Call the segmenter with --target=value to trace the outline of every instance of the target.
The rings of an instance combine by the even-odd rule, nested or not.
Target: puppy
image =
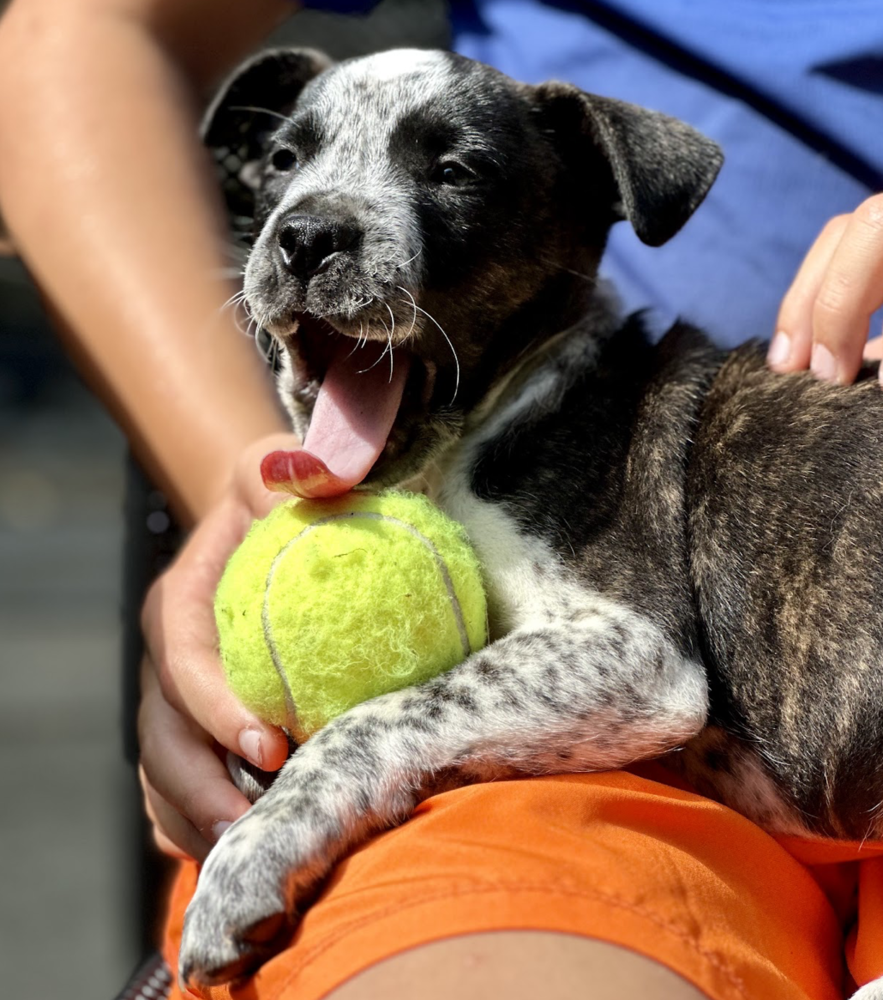
[[[440,787],[516,775],[615,768],[667,752],[695,786],[772,830],[861,839],[883,834],[883,614],[883,439],[883,397],[871,377],[847,388],[768,373],[756,343],[725,355],[694,328],[679,323],[654,347],[635,318],[621,319],[594,279],[609,227],[625,218],[645,243],[659,245],[675,234],[701,202],[722,164],[719,148],[679,121],[557,83],[528,87],[453,54],[396,51],[330,66],[316,53],[277,50],[246,65],[218,96],[207,117],[206,142],[254,188],[235,184],[227,191],[234,211],[255,221],[243,292],[254,319],[280,346],[282,395],[305,449],[268,457],[263,469],[267,483],[316,497],[358,487],[420,482],[468,529],[488,574],[493,642],[458,667],[425,685],[374,699],[337,719],[295,751],[266,795],[222,837],[206,863],[185,924],[180,970],[183,980],[206,984],[237,978],[260,963],[335,862],[371,833],[405,820],[420,800]]]

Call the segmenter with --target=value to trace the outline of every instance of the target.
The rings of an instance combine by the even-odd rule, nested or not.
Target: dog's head
[[[297,492],[327,496],[363,481],[388,484],[414,475],[457,430],[492,382],[532,345],[572,324],[584,312],[610,224],[627,218],[643,242],[660,245],[678,231],[704,197],[722,163],[718,147],[679,121],[562,84],[522,85],[483,65],[448,53],[404,49],[332,65],[316,52],[288,50],[265,53],[241,68],[215,100],[205,122],[207,145],[242,160],[235,208],[254,217],[253,242],[243,286],[250,314],[283,346],[282,392],[297,429],[307,434],[304,454],[267,472],[270,479],[294,480]]]

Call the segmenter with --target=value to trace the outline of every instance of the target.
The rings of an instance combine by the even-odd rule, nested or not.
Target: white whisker
[[[265,114],[279,119],[286,122],[290,121],[290,116],[284,114],[270,109],[257,106],[245,105],[239,106],[230,106],[229,111],[247,111],[255,113]]]
[[[360,332],[359,337],[355,339],[355,342],[353,347],[349,354],[347,355],[347,359],[351,357],[362,345],[363,325],[360,321]]]
[[[381,324],[387,332],[387,344],[380,356],[367,368],[358,373],[363,374],[371,370],[379,364],[388,352],[390,356],[390,382],[392,381],[393,373],[393,366],[394,362],[393,355],[392,332],[385,322],[380,320]],[[393,326],[395,321],[393,316]]]
[[[588,282],[592,284],[596,284],[598,280],[597,275],[586,274],[560,264],[548,258],[539,258],[539,262],[552,267],[559,271],[565,272]]]
[[[390,361],[390,371],[389,382],[391,385],[393,378],[393,367],[394,363],[393,350],[393,337],[395,329],[395,317],[393,312],[388,303],[384,303],[385,306],[390,314],[392,326],[388,335],[388,346]]]
[[[409,297],[414,311],[411,326],[408,332],[408,337],[412,336],[417,320],[417,308],[416,301],[412,293],[402,286],[396,286]]]
[[[423,251],[422,246],[412,257],[405,261],[401,263],[395,265],[397,270],[402,269],[419,257]]]
[[[455,400],[459,391],[460,371],[460,363],[455,348],[446,332],[434,317],[428,311],[417,305],[414,299],[414,308],[425,315],[438,329],[447,343],[452,353],[456,367],[455,380],[455,389],[450,401],[451,405]],[[399,286],[401,290],[407,291]]]
[[[245,336],[250,336],[250,322],[243,327],[243,315],[251,320],[251,315],[245,297],[244,291],[240,290],[233,294],[225,301],[221,307],[220,312],[223,313],[229,310],[233,312],[233,316],[234,324],[239,332]]]

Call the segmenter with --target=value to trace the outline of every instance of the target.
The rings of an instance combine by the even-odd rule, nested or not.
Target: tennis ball
[[[421,495],[389,491],[377,495],[352,493],[334,500],[295,500],[276,507],[266,519],[256,521],[226,567],[214,601],[221,656],[231,689],[258,717],[287,729],[300,742],[353,705],[379,695],[424,681],[456,665],[487,642],[487,611],[480,566],[462,528]]]

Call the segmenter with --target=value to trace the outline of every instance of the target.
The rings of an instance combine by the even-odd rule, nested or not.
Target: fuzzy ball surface
[[[230,686],[244,704],[266,721],[285,727],[300,742],[337,715],[372,697],[425,681],[460,663],[487,642],[487,609],[480,565],[463,528],[421,495],[388,490],[379,494],[351,494],[336,500],[297,500],[280,505],[266,518],[256,522],[229,562],[216,594],[215,609],[221,656]]]

